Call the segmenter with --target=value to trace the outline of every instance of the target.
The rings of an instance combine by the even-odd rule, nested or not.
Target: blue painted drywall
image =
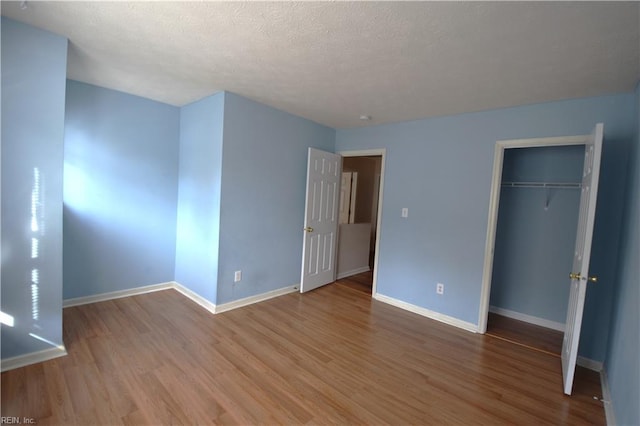
[[[225,97],[219,261],[217,302],[223,303],[297,284],[300,280],[305,188],[308,146],[330,151],[334,150],[335,130],[227,92]],[[234,284],[233,279],[235,270],[242,270],[242,282]]]
[[[69,80],[67,86],[64,163],[64,298],[68,299],[127,289],[174,280],[176,240],[176,216],[178,185],[179,113],[178,108],[128,94]]]
[[[504,155],[502,182],[567,182],[580,183],[582,175],[584,158],[584,145],[576,145],[574,146],[565,146],[533,148],[523,148],[505,149]]]
[[[636,134],[630,157],[629,176],[626,191],[627,197],[623,222],[619,263],[619,270],[616,281],[616,293],[614,301],[608,349],[605,365],[616,423],[620,425],[636,425],[640,424],[640,356],[640,319],[639,315],[640,297],[640,222],[640,82],[635,91],[635,108]]]
[[[63,151],[65,88],[67,53],[67,39],[8,19],[1,18],[1,59],[2,65],[1,88],[2,119],[1,142],[2,156],[1,170],[2,224],[1,311],[14,317],[14,327],[2,325],[2,359],[23,355],[62,344],[62,297],[63,275],[62,265]],[[34,194],[35,180],[39,180],[39,194]],[[46,343],[33,337],[30,333],[50,341]],[[32,211],[32,199],[37,202]],[[32,245],[37,238],[37,249]],[[35,277],[37,288],[32,285]],[[37,279],[32,272],[37,270]]]
[[[502,187],[501,191],[491,290],[490,305],[560,323],[565,323],[569,291],[567,276],[572,266],[580,197],[580,189],[554,189],[519,187]],[[584,145],[574,146],[516,149],[506,149],[504,155],[503,182],[551,182],[580,183],[584,156]]]
[[[604,359],[611,308],[612,290],[615,273],[629,142],[634,134],[634,96],[630,93],[609,96],[564,101],[362,128],[337,130],[336,150],[387,148],[377,288],[379,293],[475,324],[478,318],[494,151],[496,140],[588,134],[598,122],[605,122],[605,139],[591,269],[601,282],[588,290],[580,349],[581,355],[600,361]],[[445,296],[437,296],[434,289],[437,282],[446,284]],[[409,218],[403,219],[400,214],[402,207],[409,207]]]
[[[224,107],[225,93],[219,93],[181,108],[180,117],[180,157],[175,280],[179,283],[215,304],[217,299],[218,256],[220,225],[220,205]]]

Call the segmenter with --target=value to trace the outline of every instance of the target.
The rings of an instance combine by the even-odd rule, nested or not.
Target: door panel
[[[349,172],[342,172],[340,195],[339,223],[342,224],[349,223],[350,203],[351,186],[351,182],[352,174]]]
[[[305,219],[303,243],[303,259],[301,279],[301,292],[309,291],[334,281],[336,273],[336,247],[338,227],[338,210],[341,173],[341,156],[309,147],[307,181],[307,188],[305,204]]]
[[[576,364],[587,283],[589,279],[589,267],[598,188],[603,134],[603,126],[600,122],[595,128],[589,140],[585,145],[585,159],[583,173],[578,225],[572,270],[570,275],[571,285],[563,345],[561,354],[563,375],[564,391],[567,396],[571,394]]]

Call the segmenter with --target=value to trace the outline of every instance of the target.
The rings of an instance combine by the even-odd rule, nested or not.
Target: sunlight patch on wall
[[[31,241],[31,258],[34,259],[38,258],[39,252],[39,240],[36,238],[32,238]]]
[[[29,336],[36,339],[48,344],[61,350],[65,350],[65,349],[64,345],[60,345],[55,343],[50,340],[38,335],[33,333],[29,333]]]
[[[64,204],[76,211],[86,211],[90,209],[91,205],[87,191],[87,177],[81,169],[65,161],[64,168]]]
[[[33,177],[31,197],[31,230],[34,234],[31,238],[31,257],[34,261],[34,267],[31,271],[31,281],[30,285],[31,297],[31,315],[34,322],[39,320],[40,303],[39,292],[40,281],[39,270],[37,267],[37,260],[39,257],[39,239],[44,233],[44,201],[41,189],[41,174],[39,168],[35,167],[33,170]]]
[[[13,327],[15,323],[14,317],[4,312],[0,311],[0,323],[6,325],[10,327]]]

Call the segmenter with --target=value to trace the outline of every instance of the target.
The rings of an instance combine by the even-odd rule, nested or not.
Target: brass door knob
[[[594,283],[598,281],[598,278],[595,276],[591,276],[587,278],[583,278],[580,273],[570,273],[569,275],[570,279],[574,280],[581,280],[579,279],[587,280],[590,282],[594,282]]]
[[[311,227],[305,227],[303,230],[310,233],[311,232],[312,232],[315,230]]]

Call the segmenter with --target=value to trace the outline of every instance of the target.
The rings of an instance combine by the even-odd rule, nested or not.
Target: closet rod
[[[554,189],[552,188],[561,189],[581,189],[581,183],[561,182],[502,182],[502,187],[527,188],[547,188]]]

